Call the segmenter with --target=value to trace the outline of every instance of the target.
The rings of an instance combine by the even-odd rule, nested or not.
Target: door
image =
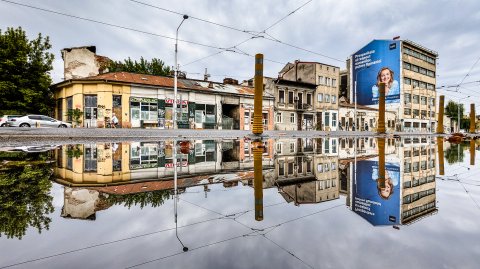
[[[245,111],[244,116],[244,130],[250,130],[250,111]]]
[[[88,128],[95,128],[97,125],[97,108],[95,107],[85,107],[84,110],[84,126]]]
[[[299,109],[303,109],[303,93],[298,93],[298,101],[297,105],[298,103],[297,108]]]
[[[131,110],[131,126],[134,127],[140,127],[140,107],[132,107]]]

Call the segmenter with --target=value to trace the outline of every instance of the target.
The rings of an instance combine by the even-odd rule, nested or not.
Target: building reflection
[[[412,137],[379,139],[374,137],[360,138],[289,138],[252,141],[248,139],[238,140],[198,140],[119,143],[105,143],[63,146],[56,149],[57,166],[54,173],[55,181],[65,186],[63,217],[95,220],[95,212],[109,208],[113,202],[120,203],[130,194],[155,193],[155,200],[146,195],[138,201],[129,201],[129,206],[139,203],[148,205],[152,200],[158,206],[171,197],[174,186],[173,149],[176,148],[177,175],[178,191],[181,195],[188,187],[203,186],[206,198],[212,184],[222,184],[225,189],[241,185],[253,187],[256,201],[262,197],[260,189],[277,188],[286,202],[297,205],[327,202],[344,196],[348,207],[374,225],[393,225],[408,224],[436,212],[435,176],[436,172],[436,141],[428,137]],[[255,182],[254,161],[261,165],[261,176]],[[263,209],[258,208],[257,220],[263,219]],[[364,214],[376,214],[379,219],[367,218]],[[390,188],[391,195],[385,195],[385,188]],[[372,208],[379,204],[382,210]]]
[[[373,225],[407,225],[436,213],[436,185],[435,181],[436,171],[435,163],[436,161],[435,142],[434,138],[426,137],[417,137],[413,138],[405,137],[395,141],[390,141],[390,139],[376,138],[377,156],[365,157],[357,160],[357,181],[341,185],[346,186],[348,190],[341,190],[350,196],[347,203],[353,211],[363,217]],[[341,180],[352,181],[352,166],[342,161]],[[398,149],[392,152],[389,147],[392,143],[399,142]]]

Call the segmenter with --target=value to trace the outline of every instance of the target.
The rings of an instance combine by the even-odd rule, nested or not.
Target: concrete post
[[[439,175],[445,175],[444,168],[444,159],[443,142],[443,137],[437,137],[437,149],[438,153],[439,171]],[[443,97],[442,95],[441,97]],[[438,129],[437,130],[438,132]]]
[[[470,165],[473,166],[475,165],[475,141],[476,140],[472,139],[470,141]]]
[[[474,133],[476,132],[475,115],[475,104],[472,103],[470,109],[470,133]]]
[[[377,138],[378,151],[379,157],[378,176],[377,183],[378,181],[378,186],[381,188],[385,188],[386,184],[385,171],[385,138]]]
[[[379,86],[379,113],[378,124],[377,133],[381,134],[386,132],[385,123],[385,83],[380,83]]]
[[[254,85],[255,89],[254,98],[254,111],[253,126],[252,130],[253,134],[257,135],[261,135],[263,133],[262,114],[263,92],[263,54],[255,54],[255,68]]]
[[[262,162],[263,146],[260,141],[256,141],[252,143],[252,147],[254,163],[254,198],[255,216],[255,220],[259,221],[263,221],[263,175]]]
[[[444,95],[442,95],[440,96],[439,105],[437,125],[437,128],[436,133],[439,134],[443,134],[444,132],[443,122],[444,112]],[[443,141],[442,139],[442,143],[443,145]]]

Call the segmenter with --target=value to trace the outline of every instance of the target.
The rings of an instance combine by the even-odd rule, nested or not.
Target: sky
[[[174,49],[176,29],[180,25],[183,15],[189,15],[178,30],[178,62],[181,70],[186,72],[188,78],[202,79],[206,69],[212,81],[222,81],[225,76],[241,81],[254,77],[254,54],[259,53],[265,54],[264,76],[275,77],[285,64],[296,60],[320,62],[346,69],[346,59],[373,39],[391,39],[396,36],[413,41],[438,53],[437,68],[437,86],[439,94],[444,94],[447,100],[463,98],[462,103],[480,103],[480,31],[480,0],[453,1],[441,0],[393,1],[367,0],[363,1],[345,0],[266,0],[262,1],[240,0],[223,1],[217,0],[137,0],[71,0],[67,1],[57,0],[0,0],[0,29],[4,30],[8,27],[22,27],[30,38],[36,37],[39,33],[50,38],[52,46],[51,52],[55,54],[54,68],[51,73],[54,83],[63,80],[63,61],[59,50],[65,48],[95,45],[99,54],[114,60],[151,58],[159,58],[170,66],[174,66]],[[480,104],[475,109],[480,112]]]

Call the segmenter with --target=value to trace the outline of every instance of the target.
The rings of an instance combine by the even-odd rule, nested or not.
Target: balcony
[[[314,107],[312,105],[303,103],[297,103],[296,108],[299,110],[310,110]]]

